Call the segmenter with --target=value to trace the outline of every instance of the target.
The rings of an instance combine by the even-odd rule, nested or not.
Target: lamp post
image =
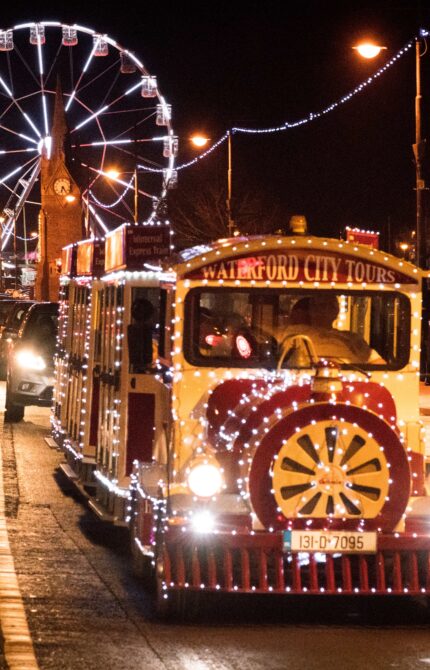
[[[15,290],[18,290],[18,270],[17,249],[17,232],[16,228],[17,224],[16,217],[16,212],[14,209],[13,216],[13,237],[14,255],[15,277]]]
[[[230,237],[233,237],[236,229],[233,217],[232,216],[232,209],[231,205],[232,199],[232,141],[231,143],[232,134],[229,129],[227,132],[227,195],[226,202],[227,224],[228,233]],[[209,139],[203,135],[197,134],[190,138],[191,142],[197,147],[202,148],[208,143]]]
[[[1,240],[0,242],[0,291],[2,292],[4,291],[3,270],[3,255],[1,245]],[[0,216],[0,223],[1,231],[3,234],[3,225],[6,219],[6,218],[3,213]]]
[[[227,131],[228,149],[228,166],[227,177],[228,175],[227,184],[227,199],[226,203],[227,207],[227,212],[228,228],[229,236],[232,237],[234,233],[235,229],[235,225],[232,216],[231,206],[232,184],[232,151],[231,136],[231,132],[230,130]]]
[[[415,100],[415,144],[412,145],[415,159],[416,177],[416,262],[419,267],[425,268],[427,264],[427,234],[423,212],[423,192],[425,188],[422,165],[424,153],[425,143],[422,138],[421,131],[421,104],[422,100],[421,91],[421,52],[422,40],[417,37],[415,46],[416,93]],[[385,47],[368,42],[353,47],[359,54],[365,58],[375,58]]]
[[[134,172],[134,223],[138,225],[138,175],[137,164],[136,164]]]
[[[409,244],[405,242],[403,242],[399,244],[399,247],[403,254],[403,258],[406,259],[407,253],[407,252],[409,249]]]
[[[422,100],[421,91],[421,40],[417,39],[415,44],[416,62],[416,85],[415,108],[415,143],[413,146],[413,150],[415,158],[416,174],[416,251],[417,263],[419,267],[425,268],[427,264],[427,239],[423,211],[423,192],[425,188],[425,183],[423,177],[422,165],[425,144],[422,139],[421,130],[421,104]]]

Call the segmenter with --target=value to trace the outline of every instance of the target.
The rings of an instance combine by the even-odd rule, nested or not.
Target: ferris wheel
[[[66,152],[67,161],[80,188],[88,233],[103,234],[127,221],[154,222],[160,215],[168,188],[176,186],[175,158],[179,144],[171,126],[171,107],[160,93],[156,79],[133,53],[125,49],[109,36],[85,27],[46,21],[22,24],[0,31],[0,209],[2,226],[1,249],[5,248],[18,225],[20,231],[35,230],[40,206],[40,164],[42,154],[49,157],[56,90],[62,92],[64,111],[68,129]]]

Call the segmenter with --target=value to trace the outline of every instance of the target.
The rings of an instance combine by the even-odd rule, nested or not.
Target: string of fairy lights
[[[406,43],[401,49],[373,74],[368,77],[353,89],[322,109],[309,113],[305,116],[294,121],[287,121],[277,126],[262,128],[252,128],[235,126],[225,133],[206,150],[190,160],[175,166],[175,170],[179,171],[190,167],[206,158],[219,148],[223,143],[227,141],[229,134],[237,134],[260,135],[277,133],[291,130],[318,120],[342,106],[361,93],[377,80],[388,70],[400,60],[414,45],[417,38],[413,38]],[[138,168],[143,171],[152,172],[163,172],[163,170],[146,166],[139,164]],[[424,37],[428,35],[428,31],[422,29],[419,36]]]

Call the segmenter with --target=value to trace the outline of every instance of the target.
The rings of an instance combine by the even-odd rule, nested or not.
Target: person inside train
[[[141,297],[136,299],[133,303],[131,311],[132,322],[128,327],[127,331],[130,371],[135,373],[144,372],[151,367],[153,360],[153,334],[155,309],[150,300]]]
[[[289,315],[288,322],[288,326],[300,324],[311,325],[311,297],[304,297],[297,300],[292,307]]]
[[[293,337],[302,335],[309,339],[314,351],[314,357],[323,358],[335,358],[345,363],[360,364],[366,363],[381,364],[385,363],[377,351],[371,348],[367,342],[358,334],[347,330],[339,330],[334,325],[339,315],[339,304],[337,296],[331,293],[324,294],[320,292],[317,296],[305,297],[298,300],[294,305],[290,314],[289,324],[286,330],[284,341],[289,340]]]

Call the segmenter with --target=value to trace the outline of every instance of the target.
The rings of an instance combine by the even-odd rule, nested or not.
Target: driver
[[[346,363],[361,364],[369,362],[374,363],[384,363],[379,354],[369,346],[365,340],[357,334],[350,331],[342,331],[335,328],[334,324],[339,314],[339,305],[337,296],[331,293],[323,294],[322,292],[318,295],[299,299],[292,308],[289,323],[285,334],[288,339],[295,336],[307,336],[313,345],[316,355],[320,358],[336,358]]]

